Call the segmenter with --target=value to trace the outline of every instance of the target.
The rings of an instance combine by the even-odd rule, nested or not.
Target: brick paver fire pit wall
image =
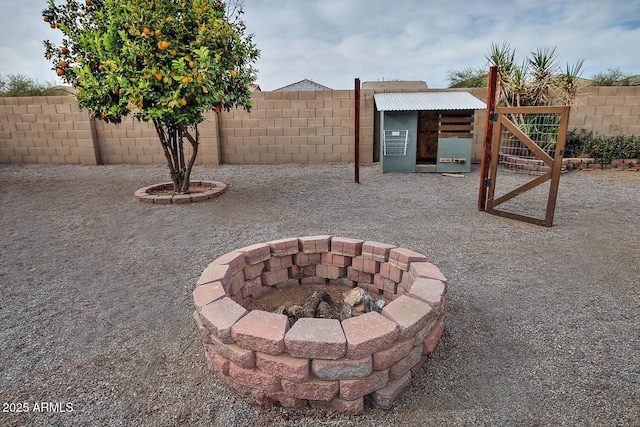
[[[208,362],[218,379],[239,394],[252,397],[262,404],[275,402],[286,407],[312,405],[352,414],[361,414],[364,409],[364,397],[380,408],[390,408],[401,393],[410,386],[412,375],[417,375],[428,356],[434,349],[443,331],[444,299],[447,281],[440,271],[421,254],[388,244],[332,236],[309,236],[279,240],[249,246],[226,254],[215,260],[205,269],[197,282],[193,295],[196,308],[194,318],[199,328]],[[318,284],[359,286],[376,297],[383,296],[391,301],[379,313],[374,311],[342,321],[331,319],[302,318],[290,328],[287,316],[259,310],[247,311],[241,304],[247,298],[258,298],[275,288]]]

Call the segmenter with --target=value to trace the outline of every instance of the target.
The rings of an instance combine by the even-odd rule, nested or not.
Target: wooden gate
[[[569,114],[569,106],[560,107],[532,107],[498,108],[495,115],[491,145],[491,155],[487,198],[485,210],[490,213],[539,225],[551,227],[553,220],[564,152]]]

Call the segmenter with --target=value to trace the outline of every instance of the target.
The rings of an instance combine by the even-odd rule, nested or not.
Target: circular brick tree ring
[[[201,189],[201,191],[195,191],[188,194],[169,194],[174,187],[172,182],[157,184],[141,188],[133,194],[142,202],[158,204],[185,204],[205,201],[216,197],[226,191],[227,186],[224,182],[212,181],[192,180],[189,185],[193,188]],[[167,189],[167,194],[158,194],[165,191]]]
[[[412,376],[417,375],[428,356],[435,348],[444,328],[444,298],[448,281],[424,255],[385,243],[330,236],[308,236],[273,241],[249,246],[227,253],[210,263],[197,281],[193,296],[196,309],[194,316],[203,343],[208,364],[220,381],[243,396],[251,396],[260,403],[277,402],[282,406],[297,407],[310,404],[350,414],[363,414],[365,397],[378,407],[388,409],[410,385]],[[257,310],[247,311],[242,304],[248,298],[257,299],[276,288],[315,285],[360,287],[375,296],[382,296],[391,301],[379,312],[370,312],[346,320],[301,318],[291,328],[286,315]]]

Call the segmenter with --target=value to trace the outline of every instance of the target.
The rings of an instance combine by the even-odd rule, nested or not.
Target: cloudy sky
[[[572,63],[579,59],[585,59],[583,77],[590,77],[609,68],[620,68],[626,74],[640,74],[640,0],[431,0],[245,0],[244,20],[262,54],[256,66],[259,70],[258,83],[263,90],[272,90],[306,78],[336,89],[351,89],[357,76],[363,81],[392,80],[423,80],[432,88],[448,87],[447,73],[452,70],[486,65],[485,57],[491,43],[509,42],[519,58],[524,58],[530,51],[548,46],[556,46],[561,64]],[[40,12],[47,4],[47,0],[3,0],[0,19],[0,74],[23,74],[41,82],[57,82],[55,74],[43,57],[42,40],[56,36],[42,20]]]

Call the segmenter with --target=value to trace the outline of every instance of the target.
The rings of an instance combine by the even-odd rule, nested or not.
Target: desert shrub
[[[584,129],[579,130],[575,129],[568,132],[566,137],[566,141],[564,157],[581,157],[585,156],[585,147],[590,144],[594,137],[593,132],[588,132]]]
[[[601,72],[594,75],[591,80],[591,86],[636,86],[640,85],[640,76],[627,74],[623,72],[620,68],[608,68],[606,72]]]
[[[633,158],[636,159],[640,158],[640,135],[619,135],[615,136],[599,135],[587,131],[585,129],[568,131],[565,151],[565,157],[593,157],[597,162],[605,164],[609,163],[615,159]]]

